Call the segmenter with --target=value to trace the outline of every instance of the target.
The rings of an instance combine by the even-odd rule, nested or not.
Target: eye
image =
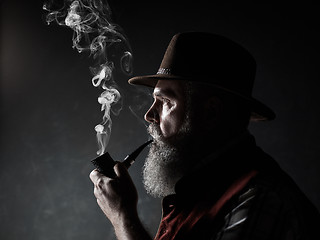
[[[162,99],[163,106],[167,108],[171,108],[173,106],[173,102],[168,98],[162,98],[161,101]]]
[[[162,98],[162,101],[165,103],[170,103],[170,99],[166,98]]]

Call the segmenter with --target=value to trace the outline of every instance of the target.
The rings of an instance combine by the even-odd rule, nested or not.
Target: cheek
[[[161,116],[160,127],[164,137],[170,137],[176,134],[179,130],[183,122],[184,117],[183,119],[184,113],[183,108],[179,106],[175,106],[171,108],[165,108],[164,106]]]

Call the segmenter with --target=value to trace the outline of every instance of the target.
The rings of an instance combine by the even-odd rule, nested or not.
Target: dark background
[[[46,26],[41,1],[1,0],[1,148],[0,177],[0,239],[48,240],[53,239],[113,239],[113,232],[108,221],[97,206],[93,193],[93,187],[88,175],[93,168],[90,161],[96,154],[97,147],[93,128],[103,117],[96,99],[102,91],[91,86],[90,62],[87,55],[77,53],[71,46],[72,30],[55,25]],[[233,4],[222,1],[216,1],[172,2],[157,2],[146,4],[113,0],[109,2],[113,10],[114,21],[124,29],[133,49],[134,61],[134,75],[156,73],[164,51],[173,34],[180,31],[209,31],[222,34],[233,39],[248,48],[256,58],[258,66],[254,96],[275,110],[277,116],[276,121],[250,124],[250,130],[256,137],[257,142],[266,152],[270,153],[293,178],[315,205],[320,209],[319,119],[319,49],[320,35],[318,6],[303,4],[274,5],[270,3],[249,5]],[[139,120],[127,109],[141,94],[126,84],[128,77],[117,71],[116,79],[121,87],[124,100],[124,108],[119,117],[113,117],[113,130],[108,150],[114,158],[120,159],[148,138],[142,118],[144,107],[138,112]],[[139,214],[147,227],[154,235],[161,215],[160,201],[147,196],[142,187],[140,170],[145,156],[145,151],[130,171],[139,192]]]

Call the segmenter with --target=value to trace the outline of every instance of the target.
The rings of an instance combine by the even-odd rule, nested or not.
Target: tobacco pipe
[[[117,175],[115,173],[113,169],[113,168],[116,163],[113,159],[108,152],[107,152],[102,155],[92,160],[91,161],[98,171],[108,177],[113,178]],[[149,140],[143,144],[130,154],[126,156],[122,162],[127,169],[135,162],[135,160],[145,147],[150,144],[153,140]]]

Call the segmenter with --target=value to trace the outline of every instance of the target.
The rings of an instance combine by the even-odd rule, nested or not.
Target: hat
[[[180,80],[191,81],[210,85],[236,95],[246,100],[252,111],[251,120],[257,121],[266,120],[271,120],[275,118],[275,113],[267,106],[252,97],[252,92],[256,70],[256,62],[250,53],[240,45],[225,37],[211,33],[199,32],[187,32],[174,35],[168,46],[158,71],[155,75],[137,76],[132,78],[127,81],[131,84],[148,86],[149,87],[155,87],[158,80]]]

